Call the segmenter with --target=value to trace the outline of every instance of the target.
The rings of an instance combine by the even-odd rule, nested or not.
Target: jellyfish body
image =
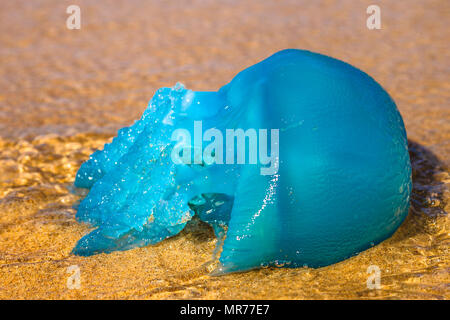
[[[173,88],[162,88],[156,92],[143,116],[132,126],[120,130],[117,137],[101,151],[97,151],[79,168],[75,183],[77,187],[90,188],[90,192],[78,207],[77,219],[98,227],[79,241],[74,249],[74,254],[89,255],[157,243],[180,232],[195,214],[213,227],[221,245],[218,272],[243,271],[264,265],[321,267],[346,259],[390,237],[407,216],[411,186],[411,170],[404,124],[394,102],[382,87],[366,74],[346,63],[323,55],[301,50],[284,50],[241,72],[229,83],[216,92],[193,92],[178,85]],[[203,131],[213,129],[226,135],[228,129],[254,129],[259,134],[258,157],[278,153],[271,163],[257,161],[242,163],[236,160],[239,156],[234,149],[234,161],[196,162],[195,141],[191,155],[178,162],[173,160],[173,152],[179,141],[173,139],[176,129],[187,130],[196,140],[195,122],[201,122]],[[214,150],[214,156],[226,157],[227,151]],[[250,152],[250,136],[246,137],[245,152]],[[265,137],[269,141],[265,151],[261,142]],[[277,133],[275,145],[269,138]]]

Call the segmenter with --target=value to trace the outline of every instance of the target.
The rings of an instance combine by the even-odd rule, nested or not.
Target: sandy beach
[[[19,0],[0,2],[0,299],[450,299],[450,224],[448,219],[450,187],[450,2],[446,0],[428,0],[376,1],[381,8],[382,30],[368,30],[366,9],[373,1],[336,0],[306,1],[194,0],[188,6],[186,1],[80,0],[76,2],[81,9],[81,30],[68,30],[66,9],[73,1]],[[413,190],[411,207],[408,217],[392,238],[352,258],[324,268],[268,268],[217,277],[209,277],[209,263],[216,241],[212,229],[196,219],[180,234],[157,245],[88,257],[70,255],[75,243],[91,229],[75,221],[74,205],[83,195],[72,187],[76,171],[91,153],[113,138],[119,128],[129,125],[139,118],[156,89],[180,82],[192,90],[217,90],[241,70],[284,48],[308,49],[343,60],[365,71],[377,80],[395,100],[406,124],[413,170]],[[367,287],[367,267],[377,265],[381,271],[381,289],[372,290]],[[68,281],[71,265],[80,269],[80,288],[69,288]]]

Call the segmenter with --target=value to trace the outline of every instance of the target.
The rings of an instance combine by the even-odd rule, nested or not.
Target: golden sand
[[[188,6],[182,1],[77,1],[82,13],[82,30],[68,30],[65,25],[67,1],[23,1],[0,1],[0,299],[233,299],[237,298],[280,299],[446,299],[450,297],[449,212],[450,100],[449,40],[450,2],[446,0],[414,1],[378,1],[382,11],[382,30],[367,30],[365,9],[374,1],[194,1]],[[410,215],[392,238],[346,261],[320,269],[263,269],[217,277],[208,276],[208,264],[216,242],[211,228],[196,220],[180,234],[157,245],[89,257],[78,257],[69,254],[74,245],[90,228],[75,221],[72,206],[82,197],[71,192],[76,170],[89,155],[112,137],[116,130],[138,118],[156,89],[162,86],[171,86],[180,81],[193,90],[213,90],[223,85],[242,69],[283,48],[302,48],[330,55],[348,62],[368,72],[384,86],[398,104],[407,128],[412,158],[414,187]],[[367,282],[369,265],[377,265],[381,271],[381,289],[368,289]],[[68,289],[68,267],[73,265],[80,266],[81,289]]]

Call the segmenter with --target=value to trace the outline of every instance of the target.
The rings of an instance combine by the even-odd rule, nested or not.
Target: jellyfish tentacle
[[[164,120],[170,114],[179,109],[185,96],[189,94],[190,90],[186,90],[181,84],[177,84],[174,88],[161,88],[157,90],[148,105],[141,118],[132,125],[119,130],[117,136],[113,139],[111,143],[105,144],[103,150],[97,150],[90,156],[89,160],[83,163],[77,173],[74,185],[81,188],[90,188],[100,179],[117,166],[123,156],[128,153],[130,149],[142,135],[149,139],[148,142],[156,144],[154,137],[159,137],[160,129],[165,125]]]
[[[189,199],[187,193],[178,190],[174,175],[174,168],[166,154],[160,158],[152,169],[152,175],[158,177],[158,183],[149,184],[139,179],[132,183],[134,187],[127,195],[126,203],[122,203],[121,208],[113,212],[105,212],[105,207],[102,208],[106,214],[100,216],[99,228],[82,238],[75,248],[74,253],[81,255],[89,255],[101,252],[109,252],[115,250],[124,250],[136,245],[154,244],[180,232],[192,217],[194,213],[190,210],[188,203]]]
[[[147,126],[139,135],[134,144],[130,146],[117,162],[113,172],[98,179],[92,186],[91,191],[85,199],[79,205],[76,217],[80,221],[86,222],[99,227],[81,239],[75,248],[74,253],[86,255],[117,250],[124,250],[133,245],[153,244],[160,241],[181,231],[194,214],[188,205],[190,199],[203,192],[230,192],[233,186],[226,186],[229,179],[223,179],[228,175],[219,170],[215,170],[210,167],[178,165],[179,171],[170,156],[174,145],[170,138],[175,126],[170,121],[157,129]],[[197,105],[201,105],[200,101],[210,101],[215,99],[215,93],[206,93],[199,96],[202,100],[196,99]],[[181,127],[185,116],[182,115],[179,120]],[[207,117],[211,115],[209,111],[200,116]],[[200,114],[200,110],[196,105],[196,113]],[[225,180],[224,184],[216,183]]]
[[[117,212],[127,203],[129,196],[136,192],[141,181],[150,181],[152,175],[155,175],[154,169],[158,166],[162,166],[164,161],[168,163],[167,158],[163,160],[161,156],[168,144],[164,145],[162,141],[158,145],[154,146],[144,142],[147,137],[141,135],[137,143],[130,148],[129,152],[122,157],[113,174],[106,175],[93,185],[89,194],[79,205],[76,217],[81,221],[90,223],[94,225],[99,225],[112,214],[110,212]]]
[[[139,203],[118,212],[96,229],[79,240],[73,251],[74,254],[86,256],[102,252],[109,252],[117,250],[126,250],[136,246],[144,246],[150,244],[155,244],[171,236],[178,234],[192,217],[194,213],[190,209],[187,204],[187,198],[182,194],[176,193],[169,199],[164,199],[156,200],[151,197],[139,197]],[[146,204],[146,209],[142,209],[142,204]]]
[[[77,219],[100,227],[81,239],[75,248],[74,253],[84,255],[128,249],[132,244],[139,245],[154,244],[180,232],[195,213],[189,206],[189,201],[197,195],[209,193],[231,193],[235,186],[236,172],[224,166],[211,165],[206,167],[181,164],[175,164],[170,156],[173,145],[168,145],[158,154],[147,145],[130,151],[131,155],[123,155],[130,158],[115,170],[115,174],[106,175],[94,185],[90,193],[81,203],[77,213]],[[148,159],[156,158],[156,153],[158,157],[149,164]],[[137,154],[146,156],[135,157]],[[214,229],[219,230],[219,225]]]

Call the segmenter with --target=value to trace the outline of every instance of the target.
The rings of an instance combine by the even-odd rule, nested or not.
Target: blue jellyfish
[[[211,225],[218,239],[218,273],[248,270],[262,266],[321,267],[346,259],[390,237],[400,225],[408,213],[411,184],[411,171],[405,127],[395,103],[384,89],[367,74],[344,62],[309,51],[291,49],[281,51],[242,71],[218,91],[198,92],[185,89],[182,85],[157,90],[141,118],[131,126],[119,130],[117,136],[101,150],[94,152],[76,174],[75,187],[91,189],[79,205],[76,216],[78,221],[88,223],[97,228],[81,239],[73,250],[75,254],[85,256],[157,243],[180,232],[194,216]]]

